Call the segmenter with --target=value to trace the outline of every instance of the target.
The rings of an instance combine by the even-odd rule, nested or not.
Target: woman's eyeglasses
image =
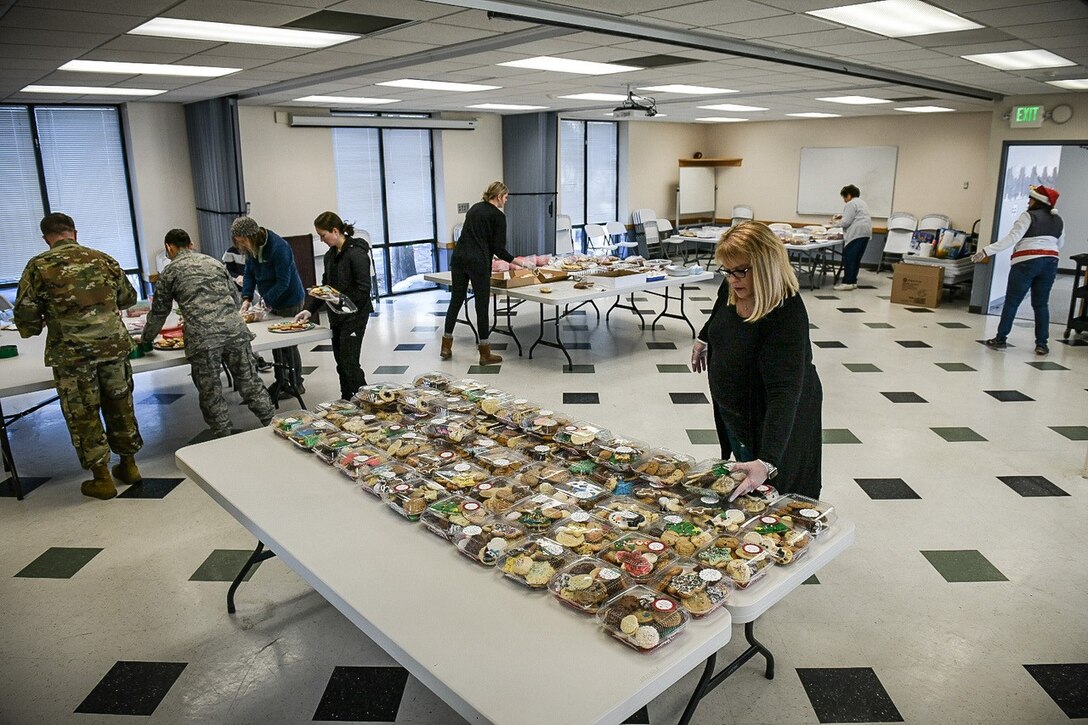
[[[726,275],[738,279],[744,279],[751,268],[749,267],[740,267],[733,269],[723,268],[720,270]]]

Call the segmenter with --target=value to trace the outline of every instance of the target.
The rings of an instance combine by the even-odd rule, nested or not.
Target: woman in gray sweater
[[[870,214],[867,205],[860,199],[861,193],[857,186],[851,184],[842,188],[840,194],[845,204],[844,212],[836,216],[843,229],[844,244],[843,259],[843,283],[834,286],[835,291],[847,291],[856,289],[861,262],[866,247],[872,235],[872,226]]]

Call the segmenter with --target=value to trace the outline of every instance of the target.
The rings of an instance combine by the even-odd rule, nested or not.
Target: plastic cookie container
[[[420,518],[422,524],[430,531],[447,540],[451,540],[462,528],[471,524],[478,524],[488,519],[488,513],[479,502],[464,496],[452,495],[438,500],[428,505],[423,512]]]
[[[503,576],[531,589],[545,589],[552,578],[559,570],[569,565],[577,556],[552,539],[541,536],[533,536],[518,545],[508,549],[497,564]]]
[[[470,524],[454,534],[453,542],[459,552],[485,566],[495,566],[503,555],[510,549],[523,543],[528,537],[527,531],[517,524],[495,517],[490,517],[477,524]]]
[[[409,482],[401,482],[385,488],[381,495],[383,500],[394,510],[411,521],[418,521],[428,506],[447,494],[443,488],[432,481],[421,479]]]
[[[525,498],[515,504],[502,515],[506,521],[515,521],[532,533],[542,533],[548,530],[557,522],[568,518],[577,508],[569,504],[565,504],[549,496],[538,493]]]
[[[718,569],[690,559],[681,559],[666,567],[650,585],[656,590],[674,597],[685,611],[696,617],[704,617],[717,611],[728,602],[734,590],[734,583]]]
[[[580,611],[593,614],[608,600],[631,586],[631,580],[619,569],[592,557],[580,557],[557,572],[548,585],[549,590],[562,603]]]
[[[683,631],[689,619],[687,614],[676,599],[645,586],[634,586],[624,591],[604,604],[596,615],[602,627],[611,635],[625,644],[641,652],[649,652],[667,644]]]

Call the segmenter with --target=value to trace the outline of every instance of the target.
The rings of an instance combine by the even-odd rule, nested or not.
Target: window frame
[[[567,122],[580,124],[582,128],[582,142],[583,146],[581,188],[583,219],[582,223],[576,223],[572,218],[572,230],[576,236],[576,242],[585,243],[584,228],[586,224],[597,223],[603,224],[609,221],[618,221],[620,202],[620,164],[621,160],[620,123],[616,121],[604,121],[585,119],[561,118],[559,124],[559,132],[558,147],[562,149],[562,124]],[[604,220],[600,222],[589,221],[589,167],[590,163],[589,146],[589,126],[591,124],[609,124],[615,127],[615,183],[613,199],[617,219]],[[562,161],[559,165],[559,187],[562,188]],[[566,214],[566,210],[560,209],[559,213]]]

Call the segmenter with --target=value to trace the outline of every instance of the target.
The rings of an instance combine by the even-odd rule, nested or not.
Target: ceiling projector
[[[653,98],[636,96],[629,89],[627,97],[622,104],[614,109],[612,113],[614,118],[623,119],[631,118],[637,115],[644,115],[649,118],[657,115],[656,103]]]

